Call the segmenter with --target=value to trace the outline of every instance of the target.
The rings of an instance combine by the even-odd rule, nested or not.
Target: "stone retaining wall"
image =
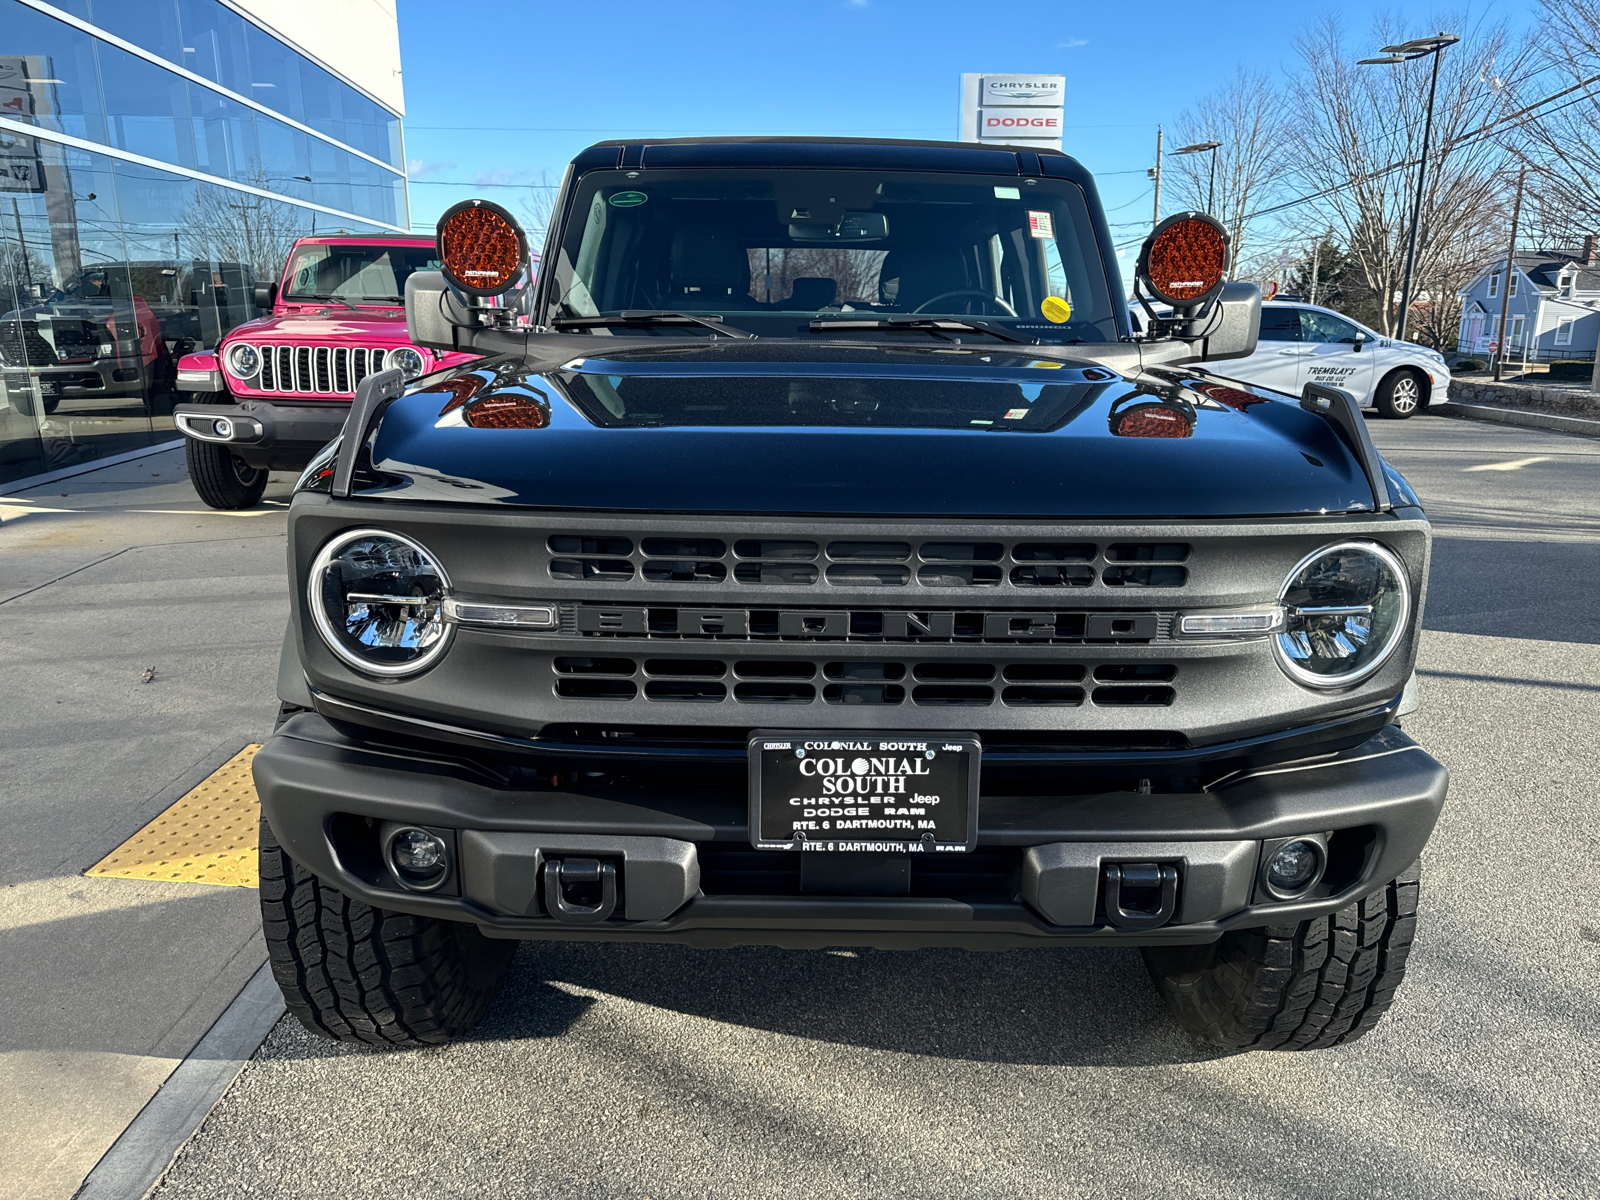
[[[1547,385],[1455,379],[1450,386],[1449,397],[1452,402],[1537,411],[1589,419],[1600,419],[1600,393],[1593,393],[1584,388],[1564,388]]]

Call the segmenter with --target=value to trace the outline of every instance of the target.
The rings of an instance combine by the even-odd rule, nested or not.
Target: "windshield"
[[[414,270],[438,270],[439,264],[435,247],[430,244],[412,246],[312,245],[299,246],[292,259],[283,299],[292,302],[310,302],[322,298],[334,297],[349,302],[403,303],[405,281]]]
[[[1115,341],[1118,335],[1109,290],[1080,188],[1064,180],[893,171],[686,170],[587,173],[578,186],[562,240],[550,303],[549,323],[642,310],[717,315],[736,328],[766,336],[809,337],[886,336],[875,326],[933,317],[975,321],[1029,340],[1058,343]],[[683,336],[686,326],[626,330]],[[915,330],[890,336],[940,336]],[[984,337],[980,330],[965,329],[963,338]],[[618,328],[592,325],[602,335]]]

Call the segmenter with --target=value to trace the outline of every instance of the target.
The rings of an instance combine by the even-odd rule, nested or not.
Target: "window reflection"
[[[0,192],[0,479],[17,478],[174,438],[175,366],[184,353],[214,348],[227,330],[256,316],[251,287],[258,278],[277,279],[295,238],[308,232],[312,214],[304,208],[37,139],[15,139],[10,153],[27,152],[38,164],[34,190]],[[374,228],[344,221],[350,232],[377,232]]]

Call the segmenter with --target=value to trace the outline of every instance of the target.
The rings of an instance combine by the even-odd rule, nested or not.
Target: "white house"
[[[1519,251],[1513,258],[1504,349],[1519,358],[1525,348],[1529,359],[1592,358],[1600,337],[1600,259],[1594,235],[1590,235],[1581,250]],[[1457,350],[1467,353],[1489,354],[1491,343],[1502,340],[1500,325],[1502,306],[1507,301],[1501,290],[1507,287],[1505,257],[1487,263],[1460,292],[1464,304]]]

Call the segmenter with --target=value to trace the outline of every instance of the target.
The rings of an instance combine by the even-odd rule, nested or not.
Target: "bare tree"
[[[1310,28],[1296,43],[1306,66],[1292,87],[1294,178],[1307,193],[1324,193],[1307,205],[1306,218],[1321,226],[1333,225],[1350,255],[1350,297],[1364,289],[1372,301],[1373,320],[1386,335],[1397,328],[1417,163],[1420,154],[1432,64],[1428,57],[1393,66],[1358,66],[1337,22],[1328,17]],[[1505,149],[1493,138],[1468,137],[1502,111],[1503,96],[1493,66],[1510,48],[1503,26],[1479,26],[1446,52],[1440,64],[1433,137],[1418,226],[1414,299],[1435,306],[1453,291],[1453,263],[1478,259],[1501,231]],[[1376,22],[1362,46],[1396,43],[1415,33],[1384,17]]]
[[[1584,235],[1600,230],[1600,84],[1590,83],[1542,108],[1523,127],[1523,148],[1533,183],[1526,212],[1534,243],[1550,247],[1572,247],[1581,243]],[[1546,95],[1578,85],[1600,74],[1600,0],[1543,0],[1540,26],[1529,42],[1535,74],[1507,97],[1507,104],[1518,109]]]
[[[182,217],[183,228],[197,246],[205,246],[214,261],[239,263],[252,267],[257,279],[277,279],[296,238],[308,230],[309,214],[300,208],[248,193],[208,186],[199,187]]]
[[[1175,140],[1180,145],[1214,141],[1222,143],[1215,151],[1170,157],[1166,166],[1179,207],[1206,211],[1211,198],[1212,160],[1215,155],[1215,212],[1231,234],[1234,278],[1240,277],[1237,265],[1248,257],[1246,216],[1285,174],[1283,98],[1266,73],[1239,68],[1231,80],[1180,114],[1175,126]]]

